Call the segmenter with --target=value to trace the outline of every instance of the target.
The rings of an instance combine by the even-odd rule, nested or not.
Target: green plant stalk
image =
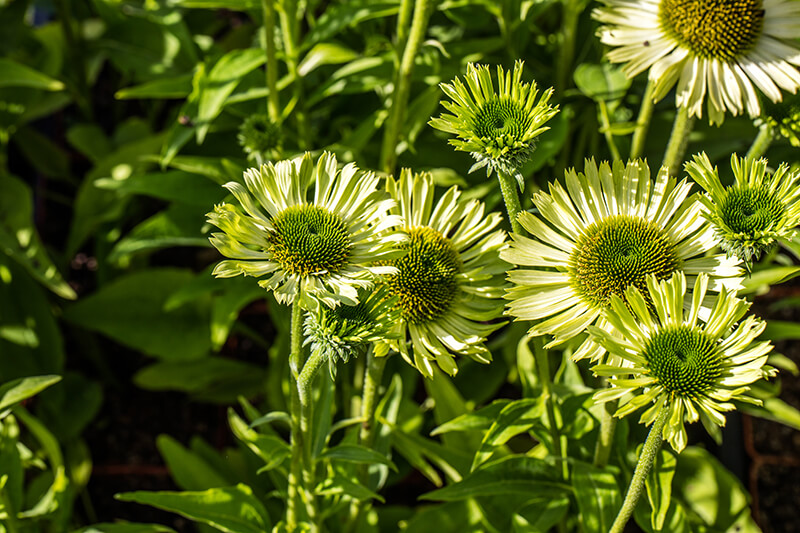
[[[359,444],[368,448],[372,448],[375,440],[374,424],[375,420],[375,411],[377,403],[377,394],[381,381],[386,363],[387,357],[375,357],[371,346],[367,354],[367,362],[364,374],[364,380],[362,389],[361,412],[362,421],[359,433]],[[368,508],[364,501],[356,500],[351,504],[349,520],[350,531],[356,531],[364,511]],[[369,481],[369,465],[362,464],[358,466],[357,472],[358,478],[362,485],[366,486]]]
[[[262,0],[262,5],[264,20],[264,48],[266,56],[266,63],[265,67],[267,88],[268,88],[267,108],[269,119],[275,123],[280,121],[280,110],[279,95],[277,85],[278,74],[277,69],[277,63],[275,45],[275,11],[274,0]]]
[[[577,6],[575,0],[568,0],[562,3],[562,9],[561,44],[559,48],[559,57],[557,65],[556,88],[561,93],[568,89],[569,77],[573,67],[577,27],[581,11],[580,6]]]
[[[299,145],[302,150],[308,148],[310,143],[308,123],[304,99],[304,90],[302,80],[298,72],[299,56],[298,44],[299,34],[299,26],[297,14],[297,0],[282,0],[283,7],[278,11],[282,30],[285,58],[289,75],[292,80],[294,107],[294,116],[296,123]]]
[[[603,133],[607,143],[613,159],[617,161],[621,159],[620,153],[615,141],[611,128],[610,119],[607,106],[605,101],[599,99],[598,105]]]
[[[288,481],[287,516],[287,529],[292,532],[301,520],[300,504],[303,500],[301,493],[304,489],[302,485],[304,444],[303,433],[301,428],[302,408],[297,380],[300,370],[304,365],[302,345],[303,336],[302,331],[302,321],[303,313],[300,304],[296,302],[292,305],[291,315],[290,360],[290,394],[291,460]]]
[[[688,143],[689,137],[695,122],[695,118],[689,116],[688,107],[680,107],[676,115],[667,148],[662,162],[662,166],[668,166],[670,176],[675,176],[679,173],[684,154]]]
[[[301,406],[300,419],[300,429],[303,445],[303,485],[305,490],[301,495],[311,522],[317,528],[318,515],[314,493],[316,483],[315,466],[311,448],[311,422],[313,418],[313,396],[312,391],[314,381],[320,369],[325,362],[324,356],[319,352],[315,350],[306,361],[300,374],[297,379],[297,389]]]
[[[746,157],[753,159],[761,158],[766,152],[774,138],[773,128],[768,124],[763,124],[760,128],[759,132],[747,153]]]
[[[598,438],[595,449],[593,461],[593,465],[599,468],[605,467],[608,463],[613,443],[615,430],[618,420],[613,415],[617,408],[618,401],[614,400],[605,403],[601,418]]]
[[[17,533],[20,531],[17,523],[17,519],[12,511],[11,504],[7,489],[4,486],[0,491],[0,500],[7,515],[6,520],[1,524],[5,526],[7,533]]]
[[[622,506],[611,528],[609,533],[621,533],[631,516],[642,493],[646,479],[653,465],[659,449],[663,440],[663,430],[669,414],[668,404],[664,402],[645,442],[637,464]]]
[[[413,10],[414,0],[402,0],[398,14],[396,37],[396,42],[398,57],[403,50],[404,50],[408,37],[411,24],[411,18]]]
[[[75,82],[77,87],[71,86],[70,89],[80,110],[88,120],[93,121],[93,111],[89,100],[87,80],[87,71],[83,56],[83,41],[80,35],[75,33],[72,26],[73,17],[71,11],[69,0],[55,0],[56,8],[62,27],[67,46],[67,54],[73,63],[73,67],[75,70]]]
[[[510,224],[513,232],[519,235],[525,235],[526,233],[517,219],[522,210],[518,189],[518,185],[516,179],[512,176],[498,170],[497,174],[503,198],[505,203]]]
[[[397,147],[405,117],[410,92],[411,78],[413,71],[415,59],[420,49],[427,30],[428,23],[434,0],[415,0],[412,24],[399,66],[395,74],[394,85],[394,92],[384,133],[381,155],[381,167],[383,171],[390,174],[394,172],[397,161]]]
[[[636,159],[641,157],[644,150],[644,146],[653,112],[655,104],[653,100],[654,86],[655,85],[649,78],[642,100],[632,140],[630,159]]]

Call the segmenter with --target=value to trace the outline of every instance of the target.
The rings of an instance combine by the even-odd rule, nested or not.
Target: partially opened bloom
[[[406,168],[398,181],[390,178],[386,187],[399,204],[391,212],[402,216],[405,225],[402,229],[409,237],[398,246],[407,253],[388,263],[396,268],[396,273],[385,277],[389,292],[399,298],[400,319],[397,324],[400,339],[390,344],[427,377],[433,377],[433,362],[452,376],[457,372],[455,355],[464,355],[481,362],[490,362],[491,355],[484,345],[487,336],[501,325],[495,321],[503,312],[502,302],[506,264],[498,256],[505,243],[505,232],[495,229],[502,219],[498,213],[485,214],[484,204],[476,200],[460,201],[461,192],[455,187],[448,189],[438,202],[434,202],[434,186],[430,174],[413,175]],[[408,339],[413,352],[411,357]]]
[[[615,357],[609,359],[610,364],[594,366],[595,375],[611,376],[611,388],[595,393],[595,400],[606,401],[620,398],[630,393],[634,395],[619,407],[614,416],[622,417],[648,406],[639,421],[648,425],[653,423],[662,408],[670,411],[662,434],[677,452],[686,446],[685,422],[693,423],[700,419],[706,428],[725,425],[724,412],[734,410],[733,400],[761,403],[756,399],[748,397],[749,385],[775,372],[764,364],[772,347],[767,341],[755,341],[767,324],[752,315],[741,321],[749,308],[749,303],[724,290],[717,296],[707,321],[700,320],[702,303],[708,287],[708,277],[703,274],[697,277],[691,297],[687,297],[686,279],[682,273],[678,273],[668,280],[659,282],[652,276],[648,277],[646,292],[631,286],[626,292],[625,299],[613,296],[607,318],[613,328],[609,331],[594,327],[590,328],[591,334]]]
[[[711,226],[700,216],[701,206],[694,197],[687,197],[692,184],[669,177],[667,169],[662,167],[655,181],[651,181],[649,167],[642,161],[603,163],[599,166],[592,160],[588,160],[583,174],[571,170],[566,173],[566,188],[557,182],[551,183],[549,193],[541,191],[534,195],[533,202],[540,214],[522,213],[518,221],[534,238],[513,234],[513,243],[500,257],[519,267],[509,272],[509,279],[514,285],[507,294],[509,314],[521,319],[536,321],[528,333],[533,336],[552,335],[555,339],[546,346],[557,345],[583,333],[591,323],[605,329],[609,326],[603,314],[614,296],[623,297],[629,285],[644,289],[647,276],[654,275],[659,279],[667,279],[675,272],[684,272],[693,281],[700,272],[709,272],[715,291],[726,285],[737,289],[741,283],[739,263],[722,255],[706,256],[715,245]],[[572,356],[576,359],[588,358],[599,359],[606,351],[588,338]]]
[[[800,174],[790,171],[788,165],[783,164],[772,174],[767,173],[767,163],[765,159],[754,160],[733,155],[731,161],[735,182],[731,187],[722,187],[717,167],[712,166],[706,154],[699,154],[686,165],[687,172],[708,193],[700,198],[705,208],[703,214],[713,225],[718,243],[728,254],[737,256],[748,265],[780,239],[791,239],[800,220],[800,188],[797,181]]]
[[[225,185],[242,207],[227,203],[218,205],[206,216],[223,232],[211,234],[211,243],[228,259],[219,263],[213,273],[218,277],[232,277],[237,275],[266,276],[258,285],[273,291],[278,302],[291,304],[299,299],[305,307],[313,307],[320,301],[332,308],[340,303],[355,305],[358,301],[357,289],[371,286],[376,276],[394,272],[394,268],[375,263],[388,260],[398,255],[393,245],[404,237],[386,231],[400,224],[400,218],[387,212],[395,204],[386,192],[377,189],[378,179],[372,172],[363,172],[351,163],[339,170],[334,154],[324,153],[315,164],[307,152],[301,159],[264,164],[260,169],[250,169],[244,173],[244,183],[230,182]]]
[[[705,102],[711,123],[722,123],[725,111],[737,115],[746,110],[752,118],[759,114],[760,108],[756,87],[773,102],[782,100],[782,90],[794,94],[800,85],[800,53],[795,40],[800,31],[800,3],[792,0],[602,0],[605,6],[594,11],[594,17],[605,25],[600,28],[599,35],[604,44],[614,47],[608,54],[610,62],[625,63],[624,70],[630,78],[649,69],[649,78],[654,85],[654,100],[661,100],[677,83],[676,106],[688,108],[689,114],[702,117]]]
[[[331,375],[335,377],[337,362],[347,363],[350,359],[364,354],[372,344],[381,342],[396,336],[396,326],[400,313],[396,297],[389,297],[387,288],[381,284],[372,289],[360,289],[359,294],[359,302],[355,305],[342,305],[332,308],[320,306],[308,312],[304,322],[304,344],[310,345],[312,353],[320,353],[328,363]]]
[[[467,68],[466,84],[456,77],[451,84],[440,84],[441,88],[452,101],[441,101],[442,105],[452,114],[443,113],[440,117],[431,119],[429,124],[435,128],[458,136],[448,142],[458,150],[469,152],[477,161],[470,171],[485,167],[489,176],[494,170],[516,177],[522,188],[521,166],[533,153],[537,136],[550,128],[543,125],[558,112],[558,107],[549,105],[553,90],[548,88],[537,101],[539,93],[535,82],[528,83],[522,82],[522,61],[516,61],[513,71],[506,71],[500,66],[496,67],[498,88],[495,92],[489,66],[469,64]]]

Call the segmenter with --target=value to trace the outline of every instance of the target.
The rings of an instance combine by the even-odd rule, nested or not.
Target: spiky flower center
[[[685,397],[694,397],[705,394],[713,385],[722,372],[722,358],[714,342],[706,336],[703,332],[684,325],[665,328],[650,338],[645,347],[642,355],[647,360],[651,375],[656,378],[666,391]]]
[[[240,144],[247,153],[264,153],[277,148],[282,144],[282,131],[279,125],[271,121],[267,115],[261,114],[256,114],[247,118],[240,126],[238,138]]]
[[[762,7],[762,0],[661,0],[659,12],[663,29],[699,57],[713,58],[723,61],[730,61],[744,54],[753,48],[762,32],[764,17],[764,11]]]
[[[408,239],[400,247],[408,252],[391,264],[398,269],[398,274],[387,277],[387,282],[393,294],[398,296],[402,319],[412,323],[421,323],[431,321],[443,315],[450,307],[456,296],[458,289],[457,275],[462,271],[462,263],[450,240],[437,231],[429,227],[416,227],[408,230]]]
[[[652,273],[660,280],[666,279],[677,269],[679,263],[675,249],[666,233],[650,221],[642,218],[625,215],[615,215],[588,226],[578,241],[570,261],[575,287],[591,305],[602,308],[608,305],[613,294],[624,298],[624,292],[631,284],[644,292],[646,287],[646,277]]]
[[[338,272],[346,263],[350,254],[351,242],[347,227],[339,216],[317,205],[304,204],[289,207],[272,219],[274,230],[266,237],[270,245],[270,251],[286,272],[303,276],[317,275]]]
[[[779,222],[784,213],[784,206],[774,193],[763,187],[755,187],[751,188],[730,188],[720,204],[720,217],[733,232],[750,235],[768,230]]]
[[[525,134],[531,126],[532,120],[530,116],[519,102],[508,98],[494,98],[485,102],[473,118],[472,128],[476,135],[484,141],[493,143],[497,146],[513,145],[523,141]]]

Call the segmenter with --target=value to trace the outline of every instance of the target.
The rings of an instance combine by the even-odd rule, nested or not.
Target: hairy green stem
[[[524,230],[518,220],[518,216],[522,210],[518,189],[518,183],[514,177],[498,170],[497,174],[502,194],[506,207],[510,224],[513,232],[520,235],[525,235]]]
[[[396,42],[398,57],[399,57],[405,47],[408,37],[411,25],[411,18],[414,4],[414,0],[401,0],[400,8],[398,14],[396,36]]]
[[[582,9],[575,0],[569,0],[562,3],[561,43],[559,47],[559,59],[557,64],[556,89],[562,93],[569,87],[569,77],[572,71],[572,66],[574,57],[577,27]]]
[[[688,107],[680,107],[676,115],[667,148],[661,165],[668,167],[670,176],[677,176],[680,171],[690,134],[694,126],[695,118],[689,116]]]
[[[312,392],[314,380],[326,360],[320,352],[314,351],[306,361],[300,374],[297,379],[298,394],[301,406],[300,419],[300,430],[303,441],[303,485],[305,490],[302,495],[311,523],[317,528],[318,515],[314,493],[314,489],[316,485],[316,477],[314,459],[312,455],[312,433],[311,422],[313,418],[313,397]]]
[[[747,153],[747,157],[753,159],[757,159],[763,156],[769,147],[774,138],[773,129],[769,124],[763,124],[760,129],[758,134]]]
[[[613,414],[616,411],[618,402],[614,400],[605,403],[601,417],[598,438],[595,449],[593,461],[594,466],[601,468],[607,465],[610,457],[617,421]]]
[[[288,71],[292,80],[294,113],[298,137],[298,143],[301,149],[309,148],[310,141],[306,110],[305,107],[303,81],[298,72],[299,52],[297,44],[299,40],[299,25],[297,0],[282,0],[283,8],[279,10],[279,15],[282,32],[285,57]]]
[[[302,491],[303,459],[304,442],[301,428],[302,408],[297,381],[300,370],[304,365],[302,346],[302,321],[303,313],[300,304],[296,302],[292,305],[291,317],[290,360],[290,389],[291,393],[290,404],[291,450],[291,460],[288,481],[287,516],[287,529],[292,532],[302,520],[300,503],[304,500],[301,496]]]
[[[664,403],[646,439],[622,506],[611,528],[609,533],[621,533],[631,516],[642,493],[646,479],[654,463],[663,439],[663,430],[669,414],[668,404]]]
[[[265,73],[266,71],[266,82],[268,90],[267,105],[268,115],[271,121],[275,123],[280,122],[280,110],[279,95],[277,85],[278,74],[275,44],[275,11],[274,0],[262,0],[262,7],[264,19],[264,47],[266,58]]]
[[[364,380],[362,390],[361,413],[362,422],[359,433],[359,444],[365,447],[372,448],[375,440],[374,424],[375,420],[375,411],[378,397],[377,393],[380,385],[386,363],[387,357],[375,357],[371,346],[367,356],[367,362],[364,374]],[[357,531],[360,522],[365,510],[369,508],[365,501],[355,500],[351,505],[349,518],[351,531]],[[369,465],[363,464],[358,466],[357,475],[361,484],[365,486],[369,483]]]
[[[394,172],[397,161],[397,147],[405,117],[410,92],[411,78],[414,66],[414,62],[422,43],[427,30],[429,19],[435,0],[415,0],[414,12],[410,30],[399,66],[395,74],[394,85],[394,90],[384,133],[381,154],[381,169],[390,174]]]
[[[654,108],[653,93],[654,95],[654,83],[649,79],[643,96],[635,129],[633,134],[630,155],[631,160],[642,157],[645,142],[649,128]]]
[[[613,133],[611,130],[611,124],[607,106],[605,101],[599,99],[598,103],[600,114],[602,130],[611,154],[613,160],[620,160],[621,158],[619,150],[614,139]]]

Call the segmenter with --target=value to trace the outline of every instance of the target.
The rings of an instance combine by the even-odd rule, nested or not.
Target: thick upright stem
[[[608,464],[613,442],[617,421],[613,414],[616,410],[618,401],[614,400],[606,403],[601,417],[598,438],[595,449],[593,462],[594,466],[601,468]]]
[[[310,142],[304,98],[303,79],[298,73],[299,53],[297,44],[299,39],[299,23],[297,13],[297,0],[283,0],[283,9],[279,10],[279,16],[281,24],[285,56],[289,74],[292,80],[294,107],[294,115],[297,127],[299,146],[303,149],[308,148]]]
[[[414,0],[401,0],[400,9],[398,15],[396,37],[396,41],[398,56],[401,54],[405,47],[408,37],[411,25],[411,18],[414,4]]]
[[[561,37],[561,44],[559,48],[559,60],[557,66],[556,88],[562,93],[569,87],[569,77],[572,72],[572,65],[574,60],[574,56],[576,37],[576,32],[580,14],[582,10],[575,0],[569,0],[562,3],[563,14],[562,14]]]
[[[559,431],[560,422],[557,417],[554,403],[555,399],[552,394],[552,380],[550,372],[549,352],[544,347],[540,337],[534,340],[534,354],[538,378],[542,388],[542,393],[545,403],[551,439],[552,439],[555,453],[561,460],[562,468],[562,476],[564,480],[568,480],[569,474],[565,451]]]
[[[415,59],[421,46],[427,30],[429,17],[435,0],[415,0],[415,4],[412,23],[408,38],[405,44],[401,61],[395,75],[393,97],[384,133],[381,155],[381,169],[388,173],[393,173],[397,162],[397,146],[404,121],[409,97],[411,81]]]
[[[290,389],[291,393],[290,404],[291,448],[291,460],[288,481],[287,516],[287,529],[292,532],[302,520],[301,513],[302,492],[303,456],[303,433],[301,428],[302,406],[297,385],[297,378],[304,363],[302,347],[302,320],[303,312],[299,303],[293,303],[291,315],[290,362]]]
[[[670,176],[677,176],[680,171],[690,134],[694,126],[695,118],[689,116],[688,107],[680,107],[675,118],[672,131],[664,157],[662,165],[668,167]]]
[[[301,372],[297,379],[298,394],[301,406],[300,415],[300,429],[303,445],[302,455],[303,461],[303,481],[304,491],[302,495],[306,510],[313,527],[317,527],[318,515],[315,496],[313,492],[316,485],[316,479],[314,459],[312,455],[311,422],[313,418],[313,397],[312,392],[314,379],[325,362],[325,359],[320,352],[314,351],[305,363]]]
[[[280,118],[280,110],[279,95],[277,85],[278,74],[277,69],[277,63],[275,45],[275,13],[274,0],[262,0],[262,6],[264,18],[264,48],[266,56],[266,63],[265,67],[268,92],[267,109],[270,120],[275,123],[279,122]]]
[[[654,463],[663,439],[663,429],[667,420],[669,411],[668,404],[664,403],[649,433],[644,445],[622,506],[611,528],[609,533],[621,533],[631,516],[642,493],[646,479]]]
[[[598,103],[600,113],[602,130],[608,146],[611,153],[612,159],[617,160],[621,159],[620,153],[615,141],[611,127],[610,119],[606,102],[601,99]]]
[[[526,235],[521,225],[517,220],[518,216],[522,210],[518,190],[518,185],[516,179],[512,176],[498,170],[497,174],[501,190],[506,207],[512,231],[520,235]]]
[[[636,127],[633,135],[630,155],[630,159],[636,159],[641,157],[644,150],[644,146],[653,112],[654,108],[653,94],[654,92],[654,83],[649,78],[643,97],[636,123]]]
[[[772,127],[768,124],[763,124],[760,129],[758,134],[747,153],[747,157],[753,159],[757,159],[763,156],[766,152],[774,138]]]

